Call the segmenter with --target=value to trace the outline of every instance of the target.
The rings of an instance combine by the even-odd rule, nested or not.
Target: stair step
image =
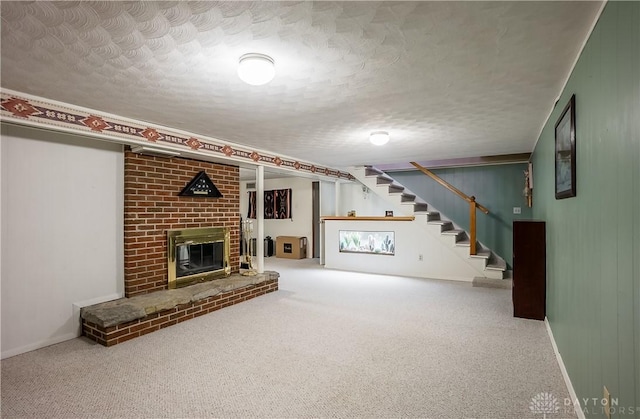
[[[480,247],[480,243],[476,242],[476,248],[477,254],[475,255],[471,255],[469,256],[474,257],[485,258],[485,253],[486,251],[488,255],[488,259],[491,259],[491,252],[487,250],[485,250]],[[470,238],[466,235],[466,231],[465,233],[465,237],[463,239],[459,240],[455,243],[456,246],[463,247],[470,247]]]
[[[426,203],[418,202],[414,204],[414,212],[428,212],[428,204]],[[429,220],[429,213],[428,215],[427,214]]]
[[[439,219],[437,220],[432,220],[427,223],[430,224],[437,224],[442,225],[447,224],[451,224],[452,222],[448,220],[443,220]]]
[[[477,251],[477,254],[475,255],[470,255],[470,257],[474,258],[478,258],[489,259],[491,256],[491,252],[489,251],[484,250],[482,251]]]
[[[491,263],[487,265],[485,269],[489,270],[502,271],[504,272],[507,268],[506,263],[503,261],[499,260]]]
[[[462,233],[466,233],[465,232],[464,230],[454,229],[450,229],[452,230],[447,230],[442,232],[441,234],[448,235],[454,235],[456,236]]]
[[[508,279],[495,279],[479,277],[475,277],[472,282],[472,286],[477,287],[497,288],[502,289],[512,289],[512,280]]]
[[[390,194],[393,193],[401,193],[406,189],[402,186],[397,184],[390,184],[389,187],[388,191]]]
[[[371,166],[365,166],[365,176],[377,176],[385,174],[381,171]]]
[[[409,202],[414,202],[416,198],[416,195],[411,194],[404,192],[403,192],[401,196],[401,201],[402,203]]]
[[[379,175],[381,176],[377,176],[376,183],[377,181],[377,185],[387,185],[393,183],[393,179],[383,175]]]
[[[453,224],[451,221],[445,220],[435,220],[431,221],[428,221],[427,224],[435,225],[439,225],[441,226],[441,230],[442,232],[453,229]]]
[[[430,211],[428,215],[428,221],[435,221],[440,220],[440,213],[436,211]]]

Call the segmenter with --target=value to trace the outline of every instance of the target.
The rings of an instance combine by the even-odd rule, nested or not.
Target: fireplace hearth
[[[172,289],[231,275],[230,261],[230,228],[216,227],[202,228],[175,229],[167,231],[168,255],[168,288]]]

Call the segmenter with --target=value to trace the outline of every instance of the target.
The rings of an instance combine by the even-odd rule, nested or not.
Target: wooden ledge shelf
[[[413,216],[396,216],[392,217],[380,216],[358,216],[354,217],[340,216],[328,216],[320,218],[324,221],[331,221],[335,220],[346,221],[412,221],[416,218]]]

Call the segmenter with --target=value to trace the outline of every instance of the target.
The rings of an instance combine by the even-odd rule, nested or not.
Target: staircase
[[[351,167],[350,172],[356,179],[389,203],[400,209],[404,215],[415,217],[417,235],[421,230],[426,233],[439,238],[443,245],[454,248],[462,261],[470,266],[477,272],[479,277],[494,279],[504,279],[507,267],[505,261],[481,243],[477,242],[477,255],[470,255],[470,245],[469,234],[464,230],[459,228],[451,221],[443,217],[441,213],[383,172],[371,166]]]

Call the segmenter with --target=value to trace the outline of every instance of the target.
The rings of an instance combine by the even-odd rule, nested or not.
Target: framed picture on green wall
[[[555,126],[555,195],[556,199],[562,199],[576,196],[576,147],[575,124],[575,95],[572,95],[569,102],[564,109]]]

